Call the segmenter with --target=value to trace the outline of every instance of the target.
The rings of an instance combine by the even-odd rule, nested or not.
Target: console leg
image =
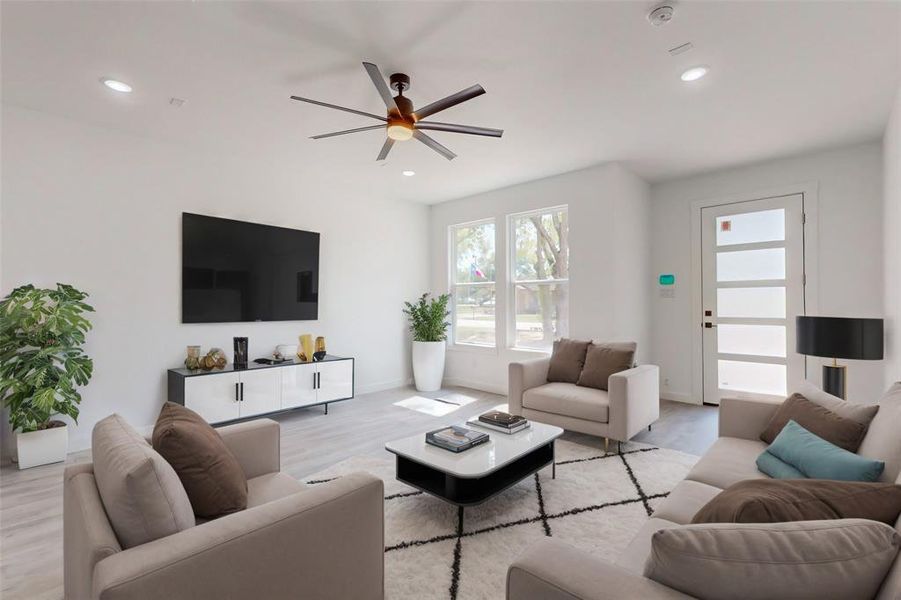
[[[328,415],[328,410],[329,406],[328,403],[326,403],[324,404],[325,410],[324,414],[327,415]]]

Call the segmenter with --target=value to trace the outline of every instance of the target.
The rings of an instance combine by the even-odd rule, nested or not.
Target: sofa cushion
[[[247,480],[247,508],[259,506],[305,490],[307,486],[285,473],[277,472],[263,475]]]
[[[584,365],[587,351],[590,342],[563,338],[554,342],[547,377],[547,382],[562,382],[575,384],[578,380]]]
[[[885,467],[883,461],[866,458],[843,449],[813,434],[791,420],[787,424],[766,451],[787,463],[810,478],[849,481],[877,481]]]
[[[835,413],[841,417],[851,419],[868,426],[880,408],[875,404],[854,402],[841,399],[826,392],[805,380],[799,386],[798,391],[807,399]]]
[[[653,534],[661,529],[681,526],[679,523],[651,516],[644,524],[630,542],[626,548],[616,559],[614,564],[639,575],[643,573],[644,567],[651,551],[651,542]]]
[[[893,385],[879,401],[879,411],[873,419],[866,435],[857,453],[862,456],[874,459],[883,460],[885,464],[885,469],[880,477],[881,481],[894,481],[901,473],[901,434],[899,434],[899,423],[901,423],[901,381]]]
[[[608,379],[613,374],[630,369],[632,367],[637,346],[635,342],[624,342],[622,343],[607,343],[601,344],[593,343],[588,347],[585,358],[585,362],[576,385],[604,390],[608,390]]]
[[[184,488],[173,468],[148,444],[146,440],[116,413],[95,424],[92,434],[92,450],[94,475],[99,493],[111,525],[123,548],[134,547],[195,526],[194,513]]]
[[[687,525],[659,530],[652,537],[651,552],[644,570],[645,577],[702,599],[723,599],[769,600],[776,598],[821,598],[842,599],[873,598],[901,548],[901,536],[887,524],[859,519],[841,520],[762,524],[713,524]]]
[[[901,512],[901,486],[889,483],[851,482],[806,479],[785,481],[775,480],[752,480],[740,482],[723,491],[702,507],[692,519],[691,523],[763,523],[853,518],[868,519],[894,525]]]
[[[766,476],[756,468],[756,458],[766,449],[766,445],[761,441],[727,437],[722,437],[717,439],[708,451],[695,465],[685,478],[721,488],[726,488],[740,480],[765,478]]]
[[[850,452],[856,452],[862,441],[867,430],[867,426],[855,420],[842,417],[836,413],[822,406],[807,399],[801,394],[795,393],[790,396],[780,407],[773,416],[768,425],[760,435],[761,440],[771,444],[789,421],[793,420],[809,431],[823,439]]]
[[[690,523],[698,511],[716,497],[723,491],[721,488],[690,480],[683,480],[677,484],[662,503],[654,512],[654,517],[682,524]]]
[[[195,514],[199,517],[210,519],[245,510],[248,502],[247,479],[238,461],[222,440],[218,433],[198,414],[183,406],[168,401],[162,408],[153,432],[153,447],[172,465],[185,488]]]
[[[604,423],[608,423],[608,410],[609,400],[607,391],[591,388],[581,387],[568,383],[550,383],[524,391],[522,402],[525,407],[530,409]]]

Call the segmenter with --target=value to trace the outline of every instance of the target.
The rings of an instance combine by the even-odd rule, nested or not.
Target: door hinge
[[[807,282],[807,278],[806,273],[803,273],[802,276],[802,285],[805,286],[806,286]]]
[[[803,213],[802,211],[801,218],[802,225],[806,224],[806,213]]]

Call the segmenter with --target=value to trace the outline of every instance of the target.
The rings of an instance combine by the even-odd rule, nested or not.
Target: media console
[[[327,415],[329,403],[354,398],[354,359],[329,355],[320,361],[312,362],[291,361],[279,364],[265,365],[252,363],[246,368],[235,369],[231,364],[222,369],[206,370],[172,369],[168,370],[168,400],[195,411],[213,425],[305,407],[323,405]]]

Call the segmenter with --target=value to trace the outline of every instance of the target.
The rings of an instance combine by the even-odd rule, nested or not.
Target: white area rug
[[[457,507],[395,481],[393,458],[354,457],[309,477],[306,482],[315,485],[354,471],[366,471],[385,481],[386,556],[386,598],[393,599],[441,600],[504,599],[507,567],[524,548],[548,535],[614,561],[660,502],[686,474],[699,457],[637,443],[623,444],[622,454],[607,454],[590,447],[559,440],[556,444],[556,479],[552,479],[550,466],[482,505],[466,508],[463,530],[458,530]]]

